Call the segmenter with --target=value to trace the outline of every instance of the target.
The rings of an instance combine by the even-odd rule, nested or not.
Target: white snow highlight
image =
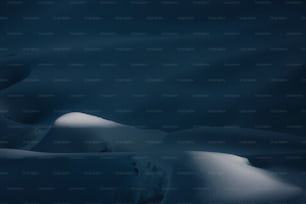
[[[54,125],[58,127],[76,127],[80,128],[89,127],[96,127],[111,128],[123,126],[121,124],[108,120],[95,116],[82,113],[78,112],[70,112],[72,113],[68,113],[60,117],[55,121]]]

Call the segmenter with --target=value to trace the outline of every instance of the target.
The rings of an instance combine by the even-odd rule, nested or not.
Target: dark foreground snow
[[[36,142],[32,150],[0,149],[2,193],[1,201],[10,201],[15,203],[32,202],[54,203],[60,201],[75,203],[93,202],[112,203],[162,203],[166,204],[179,203],[262,203],[281,202],[294,203],[304,199],[304,182],[297,182],[297,174],[303,170],[304,154],[303,145],[296,138],[281,134],[240,129],[226,129],[202,128],[168,134],[159,131],[139,129],[86,114],[77,112],[63,115],[56,120],[53,125],[40,140]],[[244,141],[252,141],[256,144],[257,148],[247,150]],[[297,151],[292,163],[288,165],[288,155],[292,155],[293,149]],[[283,167],[291,172],[286,176],[279,175],[277,169],[285,171]],[[280,152],[277,141],[287,141],[286,148],[282,147]],[[279,158],[284,158],[287,163],[279,162]],[[294,159],[298,153],[299,160]],[[244,155],[245,157],[238,156],[233,154]],[[267,147],[271,148],[268,152]],[[272,142],[276,143],[274,147]]]

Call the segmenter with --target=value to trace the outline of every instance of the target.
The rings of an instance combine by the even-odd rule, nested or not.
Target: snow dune
[[[58,118],[51,129],[33,150],[43,152],[41,156],[29,154],[30,158],[36,157],[59,158],[63,159],[76,157],[96,159],[100,158],[99,162],[90,164],[90,168],[94,165],[103,166],[107,172],[117,172],[116,166],[120,165],[120,169],[131,168],[126,174],[130,178],[123,184],[120,180],[120,185],[127,186],[136,184],[141,186],[135,189],[143,189],[142,193],[126,190],[119,192],[130,196],[123,201],[135,203],[138,198],[143,201],[152,200],[166,204],[177,203],[207,203],[211,202],[234,203],[240,202],[244,203],[251,202],[261,203],[274,202],[295,202],[302,193],[302,188],[281,179],[274,173],[252,166],[246,158],[234,155],[233,153],[245,155],[264,155],[268,153],[275,154],[286,151],[283,145],[281,152],[277,146],[269,152],[266,148],[271,147],[271,141],[287,141],[287,152],[304,147],[296,145],[299,138],[291,138],[287,135],[260,131],[253,131],[242,129],[230,129],[200,128],[168,134],[153,130],[143,130],[94,116],[82,113],[72,112]],[[108,179],[104,178],[102,185],[118,184],[118,177],[107,175]],[[256,149],[247,149],[245,141],[255,141]],[[106,196],[104,200],[112,202],[118,202],[115,198]],[[102,158],[112,157],[111,163],[105,162]],[[135,174],[143,176],[139,181]],[[160,175],[156,177],[149,177],[153,175]],[[228,141],[223,144],[219,141]],[[17,154],[13,152],[6,155]]]
[[[165,204],[182,203],[259,203],[280,202],[295,203],[303,194],[303,188],[289,181],[281,179],[272,172],[252,166],[245,157],[241,157],[233,154],[243,155],[278,154],[284,151],[290,153],[294,150],[298,152],[303,150],[303,144],[298,144],[299,138],[291,137],[287,135],[260,131],[252,131],[244,129],[223,128],[199,128],[167,134],[161,131],[135,128],[95,116],[78,112],[72,112],[61,116],[55,121],[50,129],[30,151],[14,149],[0,149],[0,162],[4,164],[0,168],[0,172],[11,172],[2,179],[3,186],[7,186],[3,195],[0,199],[1,203],[10,200],[16,203],[24,201],[20,196],[15,197],[13,189],[22,189],[22,195],[33,197],[39,202],[48,203],[56,202],[57,195],[65,193],[66,202],[83,203],[90,198],[95,198],[92,202],[101,202],[116,203],[120,202],[137,203],[161,203]],[[17,137],[20,132],[12,131],[15,135],[10,138],[17,148],[25,142],[19,138],[36,141],[37,137],[33,136],[33,127],[20,126],[28,130],[27,137]],[[45,194],[42,190],[42,196],[35,196],[38,188],[51,189],[51,194]],[[2,125],[18,123],[3,118]],[[287,141],[285,146],[273,146],[278,141]],[[244,142],[248,141],[256,146],[253,150]]]
[[[216,128],[208,127],[198,128],[170,133],[166,133],[158,130],[141,129],[118,123],[95,116],[78,112],[74,112],[65,114],[58,118],[39,144],[32,149],[36,151],[55,152],[121,152],[126,151],[130,152],[137,151],[146,151],[148,152],[157,150],[162,151],[207,151],[220,152],[241,155],[254,155],[280,153],[305,153],[306,149],[306,143],[300,142],[304,140],[299,137],[287,134],[278,133],[267,131],[254,130],[239,128]]]
[[[173,165],[176,170],[173,172],[169,188],[170,190],[165,199],[164,203],[212,203],[216,202],[227,203],[262,203],[280,201],[284,202],[289,200],[300,194],[303,191],[299,187],[283,182],[270,172],[251,166],[246,158],[236,156],[229,154],[206,152],[196,152],[192,151],[183,153],[176,159]]]
[[[127,151],[131,152],[136,151],[145,151],[157,147],[162,141],[166,133],[156,130],[139,129],[131,126],[124,125],[104,119],[94,116],[82,113],[73,112],[63,115],[56,120],[53,126],[37,146],[35,146],[33,150],[37,151],[52,152],[120,152]]]
[[[0,149],[0,162],[7,164],[0,167],[1,172],[11,172],[2,179],[2,186],[7,186],[0,200],[3,201],[8,200],[16,202],[24,201],[24,197],[14,196],[16,192],[11,189],[22,188],[21,194],[25,195],[29,198],[34,197],[37,202],[51,203],[57,201],[59,194],[65,194],[65,202],[82,203],[92,198],[92,202],[98,202],[115,203],[119,202],[130,203],[161,203],[165,204],[182,203],[213,203],[217,202],[228,203],[248,203],[289,202],[294,201],[300,195],[302,190],[298,187],[282,181],[270,172],[251,166],[245,158],[229,154],[191,151],[187,152],[123,153],[45,153],[5,149]],[[43,196],[37,196],[38,189]]]
[[[306,42],[302,34],[306,33],[305,18],[305,3],[298,1],[260,1],[243,2],[218,0],[214,1],[100,1],[0,1],[1,24],[0,55],[0,203],[83,204],[113,203],[208,204],[305,203],[306,168],[305,115],[306,106],[305,65],[305,52]],[[249,128],[268,127],[271,131],[237,128],[226,128],[222,125],[236,125]],[[133,124],[143,125],[151,129],[135,128]],[[194,125],[208,125],[209,127],[194,128]],[[174,132],[166,133],[158,129]]]

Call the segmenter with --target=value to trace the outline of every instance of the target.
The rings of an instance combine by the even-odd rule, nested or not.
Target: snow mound
[[[50,187],[57,186],[62,186],[36,198],[36,202],[42,202],[46,199],[52,203],[56,201],[58,193],[65,193],[65,200],[74,203],[84,203],[88,201],[88,197],[97,198],[96,202],[111,203],[161,203],[165,204],[184,203],[290,203],[299,196],[302,190],[297,186],[284,182],[271,172],[251,166],[246,158],[228,154],[208,152],[198,152],[194,151],[184,152],[119,153],[45,153],[7,149],[0,149],[0,161],[6,165],[0,165],[0,172],[10,172],[2,181],[3,186],[15,187],[21,186],[25,189],[15,196],[17,192],[3,187],[3,195],[0,200],[11,199],[16,203],[20,203],[23,198],[22,194],[32,197],[44,192],[32,186]],[[85,185],[87,190],[82,190]],[[84,196],[84,192],[89,193]]]
[[[192,151],[176,155],[172,161],[173,171],[168,193],[167,194],[164,203],[208,203],[212,202],[229,203],[261,203],[281,201],[286,201],[294,198],[302,192],[301,188],[295,186],[282,181],[270,172],[251,166],[246,158],[240,157],[235,155],[219,153],[205,152],[196,152]]]
[[[34,151],[51,152],[75,153],[86,152],[109,152],[142,151],[146,151],[156,148],[162,141],[165,133],[157,130],[140,129],[110,121],[102,118],[82,113],[73,112],[63,115],[56,120],[53,126],[37,146],[33,148]]]
[[[57,127],[66,127],[77,128],[92,127],[109,128],[120,127],[124,125],[108,120],[95,116],[78,112],[72,112],[64,115],[60,117],[55,121],[54,125]]]

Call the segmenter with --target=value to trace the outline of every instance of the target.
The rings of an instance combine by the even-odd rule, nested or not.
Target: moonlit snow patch
[[[141,129],[126,125],[124,125],[94,116],[82,113],[77,113],[69,113],[62,116],[56,120],[54,125],[40,142],[40,143],[31,150],[35,151],[50,152],[78,153],[85,152],[122,152],[146,151],[156,149],[158,145],[162,142],[165,133],[155,130]]]
[[[177,162],[172,163],[173,171],[170,186],[179,189],[173,192],[171,190],[166,197],[165,203],[191,202],[192,203],[215,202],[230,203],[238,203],[250,202],[263,203],[277,201],[287,201],[302,193],[300,188],[284,182],[271,173],[262,169],[257,168],[250,165],[247,159],[237,156],[229,154],[205,152],[196,152],[192,151],[190,152],[183,153],[178,157]]]
[[[183,203],[291,203],[301,192],[300,188],[282,181],[270,172],[251,166],[245,158],[229,154],[206,152],[169,152],[143,153],[82,153],[78,154],[72,153],[45,153],[7,149],[0,149],[0,161],[6,164],[0,167],[1,172],[12,172],[3,181],[3,185],[19,186],[22,184],[28,196],[35,196],[38,191],[31,190],[32,185],[38,186],[44,183],[60,186],[73,186],[86,185],[88,189],[100,189],[100,191],[90,191],[93,197],[98,197],[98,202],[113,203],[161,203],[166,204]],[[20,178],[29,166],[32,172],[40,172],[35,179],[29,178],[29,183]],[[83,195],[68,190],[66,192],[66,200],[73,201],[80,199],[85,202]],[[47,174],[51,171],[61,173],[72,172],[58,180],[58,174]],[[4,200],[16,193],[8,190],[3,195]],[[52,200],[57,197],[47,194],[47,199]],[[58,165],[63,169],[66,171],[59,171]],[[55,194],[63,189],[57,188]],[[14,196],[15,201],[22,198]],[[82,157],[82,165],[79,164]]]
[[[70,112],[72,113],[68,113],[60,117],[55,121],[54,125],[58,127],[77,127],[81,128],[82,127],[101,127],[105,128],[109,127],[110,128],[115,127],[122,126],[121,124],[108,120],[91,115],[86,114],[77,112]]]

